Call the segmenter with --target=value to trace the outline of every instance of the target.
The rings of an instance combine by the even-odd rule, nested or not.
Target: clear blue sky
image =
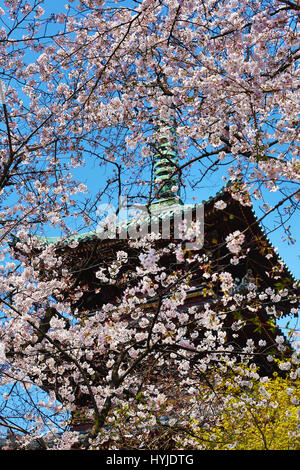
[[[291,218],[292,236],[297,239],[294,245],[290,244],[286,241],[283,241],[284,234],[281,230],[275,231],[269,234],[269,238],[274,247],[277,247],[279,254],[289,269],[296,279],[300,279],[300,241],[298,235],[300,224],[300,216],[299,213]],[[203,199],[207,199],[212,196],[221,188],[223,184],[220,173],[216,173],[206,177],[201,188],[192,194],[190,193],[187,194],[189,200],[184,201],[188,203],[192,202],[192,196],[198,198],[196,202],[200,203]],[[80,170],[82,178],[86,181],[89,190],[93,193],[97,191],[99,182],[100,174],[93,168],[86,168],[84,171]],[[63,0],[46,0],[43,6],[47,13],[58,13],[65,10],[64,6],[67,2]],[[258,204],[256,204],[255,209],[258,219],[262,214]],[[268,227],[272,229],[273,225],[272,217],[269,217]],[[123,5],[128,4],[131,0],[126,0]],[[62,25],[58,25],[59,29]],[[51,235],[54,235],[52,231]]]
[[[281,257],[294,276],[298,279],[300,279],[300,242],[298,234],[300,230],[300,216],[298,212],[291,220],[292,236],[297,239],[294,245],[288,244],[288,242],[283,240],[284,235],[281,230],[273,232],[269,236],[269,238],[274,247],[278,247],[279,253]],[[212,175],[207,178],[203,185],[203,189],[192,195],[197,198],[198,203],[212,195],[219,190],[222,185],[222,181],[220,181],[220,175]],[[43,6],[46,12],[57,13],[61,11],[65,11],[64,6],[67,2],[63,0],[47,0]],[[89,189],[93,192],[97,190],[97,183],[99,179],[99,175],[94,171],[88,171],[85,177],[87,181]],[[256,206],[255,210],[258,217],[262,216],[262,212]],[[123,5],[133,3],[129,0],[122,2]],[[270,227],[273,226],[271,218],[270,219]],[[193,201],[185,201],[189,203]]]

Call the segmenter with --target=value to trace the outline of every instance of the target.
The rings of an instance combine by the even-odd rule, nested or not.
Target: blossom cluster
[[[233,233],[227,236],[225,240],[227,242],[226,245],[230,252],[234,254],[238,254],[241,250],[245,239],[245,235],[238,230]]]
[[[291,313],[297,313],[296,287],[282,278],[283,266],[261,274],[273,287],[260,288],[252,278],[235,279],[248,253],[247,234],[237,229],[225,238],[226,257],[218,255],[222,243],[204,250],[204,255],[183,242],[163,244],[158,232],[118,245],[107,240],[115,218],[102,219],[94,207],[112,202],[123,190],[131,201],[147,201],[147,211],[157,195],[150,183],[159,137],[156,124],[166,121],[176,127],[176,144],[172,141],[172,156],[176,149],[180,186],[170,186],[176,198],[180,189],[201,186],[205,177],[226,167],[224,200],[229,195],[248,211],[252,195],[267,202],[265,216],[277,210],[284,226],[299,205],[299,162],[297,158],[298,106],[298,71],[296,63],[299,42],[295,31],[298,9],[293,2],[252,0],[219,2],[198,0],[178,1],[142,0],[129,5],[115,3],[113,8],[101,0],[69,1],[64,12],[48,15],[40,1],[6,0],[0,8],[0,59],[2,74],[0,138],[0,378],[7,391],[2,412],[16,417],[11,428],[24,435],[23,446],[36,436],[61,434],[54,446],[64,449],[77,445],[88,448],[145,448],[160,437],[158,430],[179,432],[177,445],[207,447],[193,438],[198,422],[216,443],[218,435],[216,408],[232,402],[228,396],[221,405],[216,392],[230,382],[237,396],[253,400],[243,392],[259,382],[258,410],[276,408],[265,383],[256,376],[256,357],[272,369],[275,362],[265,335],[275,328],[275,320],[292,305]],[[203,249],[202,227],[197,221],[182,227],[183,240]],[[19,425],[18,408],[10,404],[18,384],[25,395],[24,429]],[[76,423],[81,412],[92,429],[86,438],[69,431],[70,422]],[[295,361],[285,357],[278,367],[295,382],[300,374]],[[230,221],[229,204],[222,199],[215,202],[213,213]],[[284,357],[288,349],[280,334],[271,346]],[[97,185],[95,195],[84,178],[88,168]],[[266,260],[275,264],[275,257],[266,246],[261,248]],[[48,397],[35,403],[33,399],[36,386]],[[100,241],[99,228],[107,228],[107,238]],[[246,408],[233,400],[233,413]],[[50,232],[61,237],[47,240],[42,236]],[[254,337],[243,338],[245,324]],[[288,394],[297,400],[296,395],[289,386]],[[194,306],[193,302],[201,294],[201,302]],[[88,230],[85,240],[79,232]]]

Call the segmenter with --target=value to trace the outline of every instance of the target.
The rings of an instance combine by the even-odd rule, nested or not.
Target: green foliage
[[[198,435],[195,441],[206,449],[213,450],[300,450],[300,382],[297,370],[290,373],[288,377],[282,378],[275,373],[271,379],[251,379],[244,387],[237,383],[236,379],[233,375],[223,384],[219,387],[218,394],[223,397],[221,403],[216,409],[217,417],[212,426],[199,426],[197,431]]]

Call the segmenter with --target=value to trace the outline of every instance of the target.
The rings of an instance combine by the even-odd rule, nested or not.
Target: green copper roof
[[[156,145],[156,153],[154,156],[154,182],[155,190],[157,191],[156,200],[165,200],[172,198],[175,204],[180,194],[180,180],[178,170],[176,154],[174,147],[174,129],[170,124],[163,123],[158,126],[158,141]]]
[[[174,202],[174,198],[166,197],[158,200],[151,204],[149,211],[150,211],[149,216],[145,215],[143,222],[147,224],[151,217],[156,217],[161,220],[172,217],[183,203],[180,199]],[[94,230],[83,233],[66,236],[49,237],[47,236],[37,236],[41,243],[45,245],[51,244],[66,245],[74,241],[81,241],[86,242],[90,240],[101,239],[101,234],[99,230]],[[266,235],[262,226],[258,220],[255,213],[252,208],[251,211],[255,221],[257,221],[258,226],[263,236],[265,236],[268,244],[273,250],[278,260],[281,261],[287,273],[294,282],[298,282],[293,274],[287,266],[284,261],[276,251],[273,245]],[[199,204],[209,205],[225,195],[226,189],[230,186],[230,182],[229,182],[224,186],[213,196],[206,200],[204,200]],[[120,227],[122,226],[127,228],[136,226],[139,221],[134,217],[121,222],[116,225]],[[11,246],[13,246],[19,241],[17,237],[12,236]],[[198,204],[185,204],[184,207],[196,208]]]

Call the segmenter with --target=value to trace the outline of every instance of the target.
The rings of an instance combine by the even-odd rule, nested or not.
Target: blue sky
[[[274,247],[278,247],[279,253],[292,273],[296,278],[300,278],[300,241],[297,237],[298,228],[300,227],[300,214],[294,215],[291,221],[292,230],[292,234],[296,240],[295,244],[292,245],[282,239],[284,235],[281,230],[270,233],[269,238]],[[207,176],[201,188],[192,194],[190,191],[187,195],[187,203],[192,202],[192,197],[195,196],[198,203],[207,198],[213,195],[221,188],[223,183],[220,176],[220,172]],[[94,168],[86,168],[83,172],[82,169],[80,175],[86,182],[89,190],[93,193],[98,190],[99,180],[101,178],[100,171]],[[64,8],[68,1],[60,0],[46,0],[42,6],[46,11],[47,14],[52,13],[58,13],[62,11],[68,11]],[[258,204],[255,205],[255,210],[259,218],[262,214]],[[126,0],[121,2],[124,6],[132,3],[131,0]],[[269,228],[273,226],[271,221]],[[58,25],[60,29],[62,25]]]
[[[286,241],[283,240],[284,234],[281,230],[275,231],[269,234],[269,238],[274,247],[277,247],[280,255],[294,276],[298,279],[300,278],[300,241],[297,233],[300,231],[300,217],[299,213],[293,216],[290,222],[292,229],[292,235],[296,240],[295,244],[290,244]],[[223,183],[218,172],[207,177],[203,184],[201,189],[194,193],[188,193],[186,203],[192,202],[192,197],[197,197],[197,203],[213,195],[222,187]],[[97,185],[99,181],[99,175],[95,169],[87,169],[83,176],[87,183],[88,187],[92,192],[97,191]],[[63,0],[55,0],[47,1],[43,7],[48,12],[53,13],[57,13],[61,11],[65,11],[64,6],[67,2]],[[259,204],[255,204],[255,211],[258,217],[261,217],[263,213],[259,208]],[[267,218],[270,229],[272,229],[273,225],[271,216]],[[119,2],[125,5],[133,2],[127,1]]]
[[[296,279],[300,279],[300,240],[297,238],[300,225],[300,213],[294,215],[290,222],[292,229],[292,236],[297,239],[294,244],[289,244],[287,240],[284,241],[285,236],[282,230],[278,230],[271,232],[268,236],[273,246],[278,248],[278,252],[281,257],[289,269]],[[200,188],[194,192],[189,191],[184,202],[188,203],[193,202],[192,198],[196,196],[196,202],[200,203],[216,193],[222,187],[223,183],[220,172],[216,172],[212,174],[207,175]],[[80,176],[86,183],[89,191],[95,193],[99,188],[99,180],[101,180],[101,174],[102,170],[98,167],[98,169],[91,166],[84,169],[80,169]],[[67,2],[63,0],[47,0],[43,6],[47,13],[58,13],[65,10],[64,6]],[[263,214],[260,208],[261,203],[256,203],[254,208],[258,218]],[[272,230],[274,223],[273,224],[274,215],[268,216],[268,227]],[[129,0],[125,0],[122,4],[128,4]],[[51,235],[58,235],[51,230]],[[57,28],[53,24],[52,28]],[[59,29],[62,26],[58,25]]]

